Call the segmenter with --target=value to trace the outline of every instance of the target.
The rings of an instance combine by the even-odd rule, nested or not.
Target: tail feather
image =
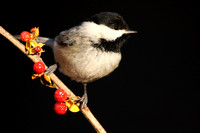
[[[50,47],[53,48],[54,43],[54,39],[45,37],[37,37],[40,43],[44,43],[45,45]],[[15,38],[19,40],[20,40],[20,35],[14,35]]]
[[[42,37],[37,37],[40,43],[43,43],[48,46],[52,48],[53,48],[54,43],[54,39],[50,38]]]

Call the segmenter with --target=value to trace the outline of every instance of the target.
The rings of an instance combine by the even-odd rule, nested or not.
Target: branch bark
[[[42,61],[42,58],[37,55],[28,55],[25,50],[25,46],[20,42],[13,36],[8,32],[1,26],[0,27],[0,34],[1,34],[11,42],[20,50],[29,58],[34,62]],[[90,123],[98,133],[106,133],[105,129],[102,126],[94,116],[89,109],[89,108],[85,109],[81,109],[81,110],[82,113],[85,117]],[[62,81],[53,73],[51,74],[50,75],[51,80],[55,83],[57,89],[61,88],[65,90],[71,97],[76,97],[76,96]]]

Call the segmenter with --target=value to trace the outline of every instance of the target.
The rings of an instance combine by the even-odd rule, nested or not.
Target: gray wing
[[[71,46],[76,42],[74,38],[73,33],[68,31],[64,31],[60,32],[60,34],[55,38],[55,42],[56,41],[58,45],[65,46]]]

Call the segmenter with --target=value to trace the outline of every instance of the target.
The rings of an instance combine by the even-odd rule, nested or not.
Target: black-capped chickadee
[[[138,33],[135,31],[130,31],[127,24],[122,17],[118,13],[110,12],[102,12],[92,16],[84,21],[79,25],[71,28],[71,29],[63,31],[54,39],[46,38],[42,37],[38,37],[39,41],[46,44],[51,46],[53,49],[55,60],[60,66],[59,71],[65,75],[69,76],[73,80],[83,83],[84,87],[84,94],[81,99],[82,104],[81,107],[82,108],[86,107],[88,101],[86,85],[89,83],[101,78],[109,74],[115,70],[118,66],[120,62],[121,58],[121,54],[120,50],[122,46],[128,38],[128,34],[133,33]],[[58,66],[54,65],[50,67],[48,72],[54,70]]]

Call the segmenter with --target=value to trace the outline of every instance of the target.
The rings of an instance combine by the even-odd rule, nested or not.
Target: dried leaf
[[[70,108],[73,104],[74,103],[69,100],[68,100],[66,101],[65,102],[67,107]]]
[[[38,46],[42,47],[46,44],[41,43],[38,43]]]
[[[36,52],[35,48],[31,48],[29,51],[29,54],[35,54]]]
[[[40,77],[45,73],[40,73],[42,74],[33,74],[32,76],[32,80]]]
[[[37,42],[36,42],[32,40],[29,42],[32,47],[35,48],[37,46]]]
[[[80,111],[79,107],[75,104],[74,104],[68,109],[72,112],[79,112]]]
[[[49,76],[45,74],[44,73],[44,78],[47,82],[51,84],[52,83],[50,77],[51,76]]]
[[[76,113],[74,112],[79,112],[80,111],[79,107],[70,100],[69,100],[65,101],[65,102],[70,111]]]
[[[34,39],[38,37],[36,36],[39,36],[39,27],[35,28],[37,27],[35,27],[30,30],[32,34],[32,38]]]
[[[32,80],[38,78],[38,74],[33,74],[32,76]]]

